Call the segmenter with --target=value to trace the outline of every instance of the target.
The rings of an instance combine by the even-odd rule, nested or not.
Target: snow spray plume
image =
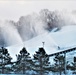
[[[21,17],[18,22],[17,24],[18,26],[17,27],[19,32],[21,36],[24,41],[29,39],[40,34],[47,32],[47,29],[46,31],[44,27],[46,26],[42,20],[40,18],[38,14],[34,13],[34,14],[26,16]]]
[[[20,17],[19,21],[15,23],[14,21],[14,23],[10,21],[3,21],[5,22],[0,21],[0,43],[1,45],[5,44],[6,46],[15,44],[19,43],[18,44],[30,39],[38,35],[40,35],[44,33],[47,33],[52,31],[52,29],[56,28],[60,28],[65,25],[71,25],[76,24],[75,20],[74,22],[73,19],[74,16],[73,15],[71,19],[71,14],[69,14],[65,12],[61,11],[63,12],[55,11],[49,11],[48,9],[44,9],[38,14],[34,13],[30,15]]]
[[[10,22],[8,21],[4,21],[6,22],[1,22],[0,27],[0,32],[2,36],[1,35],[3,43],[5,46],[14,45],[12,44],[22,43],[22,40],[17,30],[14,25]]]

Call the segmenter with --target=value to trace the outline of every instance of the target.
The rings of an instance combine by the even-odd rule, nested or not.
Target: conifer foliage
[[[19,74],[19,73],[24,74],[28,71],[31,70],[31,66],[32,60],[30,56],[28,55],[30,55],[27,51],[25,47],[23,47],[19,54],[17,56],[17,61],[15,65],[13,67],[15,68],[15,72]]]
[[[54,60],[55,62],[53,70],[55,72],[59,72],[61,74],[59,75],[63,74],[61,73],[64,72],[65,59],[66,58],[62,55],[58,54],[58,55],[55,56]]]
[[[9,54],[7,49],[3,47],[0,49],[0,73],[4,74],[11,73],[12,70],[10,66],[12,65],[11,60],[12,58],[10,56],[10,54]]]
[[[30,57],[30,52],[29,54],[27,50],[24,46],[20,51],[19,54],[16,55],[16,59],[18,60],[14,61],[11,61],[12,59],[7,49],[3,47],[1,48],[0,49],[0,74],[18,74],[33,75],[50,75],[52,73],[56,74],[57,73],[59,75],[65,74],[67,72],[64,70],[70,70],[74,72],[71,74],[76,74],[76,57],[74,57],[74,61],[70,64],[69,62],[65,62],[65,55],[63,54],[56,54],[53,60],[53,62],[54,63],[50,64],[51,61],[49,59],[49,55],[48,55],[43,47],[39,48],[38,51],[36,51],[34,55],[32,56],[34,57]]]
[[[40,50],[36,51],[36,55],[35,53],[33,57],[35,58],[33,59],[34,65],[34,69],[37,73],[37,75],[44,75],[48,73],[50,68],[49,58],[44,49],[45,48],[40,48],[38,49]]]

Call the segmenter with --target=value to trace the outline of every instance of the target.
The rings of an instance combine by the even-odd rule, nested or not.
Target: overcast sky
[[[59,1],[53,0],[55,1],[51,0],[52,1],[48,0],[40,1],[35,0],[37,1],[34,0],[30,1],[32,0],[27,1],[29,0],[23,1],[17,0],[11,1],[13,0],[9,1],[9,0],[4,1],[6,0],[2,1],[4,0],[0,1],[0,19],[3,20],[7,20],[5,19],[10,20],[18,21],[20,17],[20,16],[24,16],[28,14],[31,14],[33,12],[38,12],[42,9],[46,9],[46,8],[50,10],[65,10],[69,11],[74,10],[76,9],[76,1],[74,0],[73,1],[71,0],[67,1],[69,0],[65,1],[67,0],[64,1],[60,0],[62,1],[58,0]]]

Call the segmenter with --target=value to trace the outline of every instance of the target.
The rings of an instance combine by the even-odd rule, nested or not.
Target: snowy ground
[[[43,47],[43,46],[42,42],[46,42],[45,43],[44,47],[47,53],[50,54],[63,50],[73,47],[75,47],[76,45],[76,26],[74,25],[70,25],[72,26],[69,25],[67,26],[65,26],[60,30],[56,32],[45,33],[34,38],[30,40],[23,43],[24,44],[19,44],[12,46],[6,48],[8,49],[10,54],[13,58],[13,60],[16,60],[16,56],[15,55],[19,53],[19,52],[22,48],[23,47],[25,46],[27,50],[31,55],[32,56],[35,52],[36,51],[37,51],[39,47]],[[58,46],[60,46],[60,50],[58,50]]]

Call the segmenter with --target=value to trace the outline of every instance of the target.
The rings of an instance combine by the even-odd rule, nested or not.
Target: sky
[[[62,11],[63,10],[67,11],[76,10],[76,1],[74,0],[63,0],[65,1],[61,0],[0,0],[0,20],[11,20],[18,21],[21,16],[25,16],[34,12],[38,12],[37,13],[42,9],[47,9],[52,10],[50,11],[57,10]]]

